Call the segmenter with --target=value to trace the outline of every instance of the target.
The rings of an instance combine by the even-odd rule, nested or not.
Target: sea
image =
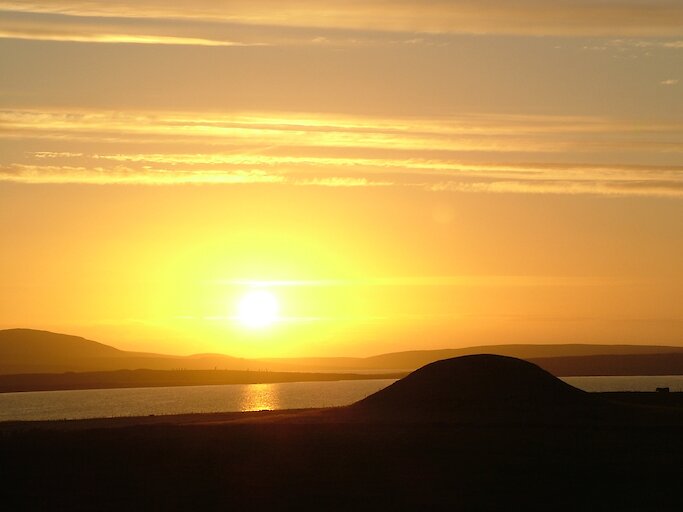
[[[107,389],[11,393],[0,394],[0,421],[29,421],[182,414],[328,407],[348,405],[369,395],[393,383],[394,379],[358,380],[322,382],[299,382],[259,384]],[[595,392],[618,391],[655,391],[657,387],[669,387],[671,391],[683,391],[683,375],[673,376],[626,376],[570,377],[562,378],[568,383],[583,390]]]

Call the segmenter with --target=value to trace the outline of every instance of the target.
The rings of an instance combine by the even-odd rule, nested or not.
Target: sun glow
[[[237,320],[243,325],[250,328],[264,328],[270,326],[279,319],[279,302],[274,294],[265,290],[253,290],[248,292],[240,299],[237,309]]]

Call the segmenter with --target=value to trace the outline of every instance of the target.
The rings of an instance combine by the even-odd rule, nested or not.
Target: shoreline
[[[389,370],[380,373],[336,372],[306,372],[255,370],[194,370],[190,369],[168,370],[142,369],[121,369],[117,370],[83,372],[0,374],[0,394],[59,391],[176,387],[226,385],[267,384],[305,382],[327,382],[357,380],[401,379],[412,372],[408,370]],[[681,377],[681,374],[649,374],[627,375],[595,374],[588,372],[567,375],[550,373],[559,378],[626,377]]]
[[[178,387],[216,385],[267,384],[297,382],[324,382],[350,380],[367,380],[398,379],[404,377],[408,372],[362,374],[356,373],[273,372],[269,371],[234,370],[153,370],[139,369],[96,372],[77,372],[30,374],[12,374],[0,375],[0,394],[46,391],[55,391],[171,387]]]
[[[159,425],[182,427],[183,426],[253,422],[263,420],[280,419],[284,417],[297,417],[303,419],[307,416],[312,417],[321,412],[343,409],[345,406],[296,409],[282,409],[247,411],[204,412],[161,415],[102,417],[71,419],[29,420],[10,420],[0,421],[0,435],[12,432],[30,430],[79,430],[102,429]],[[671,410],[683,413],[683,392],[660,393],[656,392],[594,392],[590,394],[604,399],[609,402],[626,405],[664,410]]]

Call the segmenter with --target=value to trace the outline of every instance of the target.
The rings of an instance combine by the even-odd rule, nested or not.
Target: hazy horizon
[[[366,356],[390,352],[513,343],[569,343],[683,345],[683,5],[666,0],[635,1],[541,0],[474,2],[468,0],[340,2],[256,1],[157,1],[0,0],[0,239],[0,328],[34,328],[83,336],[124,350],[173,354],[217,353],[240,357]]]
[[[345,353],[323,355],[312,353],[301,355],[266,356],[249,358],[225,352],[193,352],[183,353],[161,352],[151,352],[131,350],[120,347],[115,342],[111,343],[81,335],[73,332],[59,332],[27,328],[0,328],[0,333],[16,331],[28,331],[32,333],[54,335],[51,342],[58,344],[62,337],[73,338],[79,338],[125,352],[184,358],[198,356],[224,356],[230,358],[238,358],[258,360],[274,360],[278,359],[296,361],[309,359],[363,359],[392,354],[401,354],[415,352],[424,352],[428,353],[466,350],[473,349],[527,347],[533,347],[553,349],[548,351],[547,357],[554,357],[607,354],[612,352],[597,352],[593,350],[584,353],[570,351],[565,354],[560,348],[565,347],[584,347],[588,348],[609,347],[632,347],[640,349],[634,352],[627,351],[623,354],[653,354],[661,351],[650,352],[639,350],[646,348],[669,347],[683,350],[683,345],[665,345],[652,343],[632,344],[608,343],[604,344],[570,343],[505,343],[477,345],[447,346],[428,348],[407,348],[403,350],[394,350],[387,352],[370,352],[363,354],[350,355]],[[10,345],[18,342],[11,336],[7,340]],[[529,357],[543,357],[541,354]],[[37,353],[42,358],[45,354]],[[512,357],[521,357],[519,354]]]

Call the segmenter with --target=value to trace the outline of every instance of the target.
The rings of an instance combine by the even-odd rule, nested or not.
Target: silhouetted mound
[[[465,410],[515,410],[544,409],[588,403],[591,398],[588,394],[569,385],[537,366],[524,360],[496,355],[470,355],[434,362],[419,369],[388,387],[356,403],[352,407],[357,410],[390,413],[449,413]]]

